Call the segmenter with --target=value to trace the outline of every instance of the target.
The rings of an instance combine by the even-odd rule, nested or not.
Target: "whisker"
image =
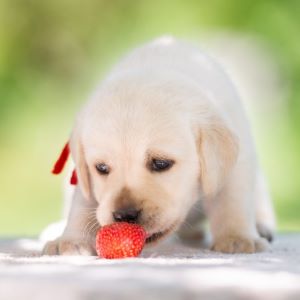
[[[192,224],[187,221],[185,221],[181,224],[184,226],[188,227],[189,229],[193,229],[194,227]]]
[[[87,227],[86,235],[82,238],[87,239],[91,236],[93,236],[96,232],[96,231],[99,227],[100,226],[97,220],[95,220],[89,227],[88,229]]]
[[[82,236],[85,240],[88,237],[91,230],[91,228],[95,226],[95,224],[99,224],[98,223],[95,212],[97,211],[92,211],[94,212],[90,212],[88,219],[88,222],[86,223],[82,232]]]

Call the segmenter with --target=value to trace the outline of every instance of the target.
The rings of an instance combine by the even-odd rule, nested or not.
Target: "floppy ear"
[[[207,196],[213,196],[219,191],[227,176],[236,162],[238,155],[238,143],[237,138],[233,133],[226,125],[224,121],[215,118],[211,123],[200,129],[199,153],[200,161],[201,179],[203,192]]]
[[[70,141],[70,148],[71,152],[75,165],[76,172],[80,188],[83,195],[85,199],[89,200],[91,196],[90,177],[87,164],[85,158],[84,151],[78,129],[75,128],[72,133]]]

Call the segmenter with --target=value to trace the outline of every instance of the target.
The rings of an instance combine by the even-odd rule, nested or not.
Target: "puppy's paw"
[[[261,238],[253,238],[245,236],[231,234],[233,235],[226,235],[217,239],[212,247],[212,250],[217,252],[230,253],[251,253],[264,251],[268,249],[268,243],[265,239]]]
[[[268,224],[261,223],[257,223],[256,227],[258,232],[260,236],[264,238],[270,242],[272,242],[274,237],[274,233],[270,226],[266,225]]]
[[[42,252],[43,255],[78,255],[87,256],[96,255],[96,253],[94,247],[93,247],[91,242],[89,242],[82,240],[71,239],[61,238],[56,239],[56,240],[46,243]]]

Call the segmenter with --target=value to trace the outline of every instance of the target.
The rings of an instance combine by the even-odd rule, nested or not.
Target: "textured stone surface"
[[[28,299],[32,300],[39,299],[144,299],[223,299],[300,299],[300,234],[279,235],[270,250],[264,253],[245,255],[227,255],[210,252],[206,249],[183,246],[178,242],[168,241],[158,247],[144,250],[142,258],[119,260],[104,260],[93,257],[40,257],[39,252],[41,246],[38,241],[31,239],[24,239],[4,240],[0,241],[0,300]]]

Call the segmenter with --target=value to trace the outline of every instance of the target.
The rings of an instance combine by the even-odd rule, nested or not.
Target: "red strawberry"
[[[135,224],[128,223],[124,222],[119,222],[104,226],[100,228],[97,234],[96,241],[96,250],[99,257],[110,259],[131,257],[135,257],[139,255],[143,248],[145,243],[146,237],[146,233],[142,226]]]

